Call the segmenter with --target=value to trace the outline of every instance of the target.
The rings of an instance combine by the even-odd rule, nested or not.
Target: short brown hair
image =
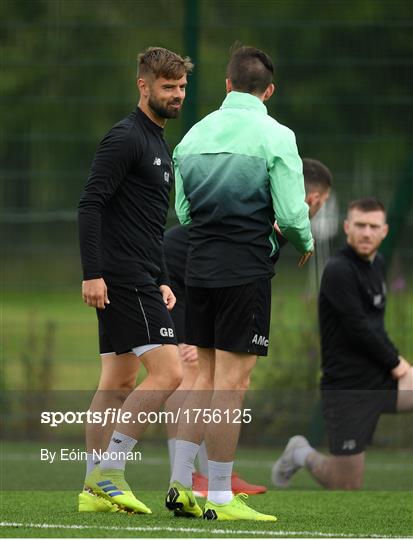
[[[263,93],[272,82],[274,72],[274,68],[272,60],[266,53],[259,49],[235,43],[231,49],[231,56],[227,68],[227,77],[231,82],[234,90],[249,93]]]
[[[354,209],[360,210],[364,212],[381,211],[386,215],[386,211],[383,204],[376,198],[372,197],[364,197],[366,198],[361,198],[353,201],[349,203],[347,211],[349,212]]]
[[[307,192],[316,191],[325,192],[332,188],[332,175],[329,169],[321,162],[315,159],[309,158],[303,158],[303,171],[305,186]]]
[[[143,77],[152,74],[156,78],[163,77],[167,79],[172,79],[177,80],[184,76],[187,73],[191,72],[193,68],[193,64],[190,58],[188,57],[183,58],[177,54],[167,49],[160,47],[149,47],[144,52],[139,54],[137,58],[137,73],[138,77]]]

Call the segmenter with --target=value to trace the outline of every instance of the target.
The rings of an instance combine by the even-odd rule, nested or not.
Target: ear
[[[343,224],[343,228],[346,235],[348,234],[349,228],[349,223],[347,219],[345,219]]]
[[[389,227],[387,223],[385,223],[383,227],[383,232],[382,237],[383,241],[385,237],[386,238],[387,235],[389,230]]]
[[[147,96],[149,93],[149,88],[148,84],[146,80],[142,78],[138,78],[136,82],[137,87],[141,95],[147,97]]]
[[[311,192],[307,194],[305,198],[306,203],[310,206],[313,204],[317,196],[317,193],[313,192]]]
[[[227,78],[226,81],[226,92],[229,93],[232,91],[233,91],[232,82],[231,80]]]
[[[275,90],[275,86],[272,82],[267,88],[264,93],[263,97],[263,101],[267,101],[273,94]]]

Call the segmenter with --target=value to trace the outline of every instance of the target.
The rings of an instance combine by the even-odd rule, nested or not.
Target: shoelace
[[[240,506],[248,506],[246,500],[247,502],[248,496],[249,498],[248,494],[242,493],[241,493],[235,496],[235,498],[236,504]],[[250,507],[248,507],[249,510],[255,514],[260,514],[260,512],[259,512],[254,509]]]
[[[238,493],[234,498],[238,505],[239,504],[245,506],[247,505],[246,501],[248,498],[248,494],[244,493]]]

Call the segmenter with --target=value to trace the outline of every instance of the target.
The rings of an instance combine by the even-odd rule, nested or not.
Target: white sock
[[[171,474],[172,474],[174,463],[175,455],[175,451],[176,439],[175,437],[173,438],[168,439],[167,443],[168,445],[168,451],[170,464],[170,468]]]
[[[87,476],[91,473],[95,466],[99,464],[101,462],[95,458],[97,457],[92,454],[94,453],[87,453],[86,466],[86,476]]]
[[[186,487],[192,487],[192,474],[194,466],[194,462],[199,449],[199,445],[190,441],[180,440],[176,440],[175,447],[175,457],[173,469],[171,477],[171,483],[177,481]]]
[[[208,477],[208,459],[205,441],[203,441],[200,446],[197,457],[198,459],[199,471],[203,476]]]
[[[126,456],[127,452],[131,452],[138,441],[120,432],[114,431],[107,449],[106,452],[110,455],[109,459],[102,460],[100,465],[102,470],[107,469],[125,469]]]
[[[208,500],[216,504],[227,504],[233,499],[233,495],[231,487],[231,479],[233,466],[233,462],[219,462],[208,460],[208,477],[209,479]]]
[[[296,464],[302,467],[305,465],[306,460],[308,456],[315,449],[308,445],[306,446],[302,446],[295,449],[293,453],[293,459]]]

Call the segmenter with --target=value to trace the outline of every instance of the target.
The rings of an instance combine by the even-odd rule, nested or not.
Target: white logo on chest
[[[169,183],[170,176],[169,172],[164,172],[164,178],[165,182]]]
[[[373,300],[375,306],[377,306],[381,304],[382,300],[382,295],[380,294],[376,294],[378,295],[374,295]]]

